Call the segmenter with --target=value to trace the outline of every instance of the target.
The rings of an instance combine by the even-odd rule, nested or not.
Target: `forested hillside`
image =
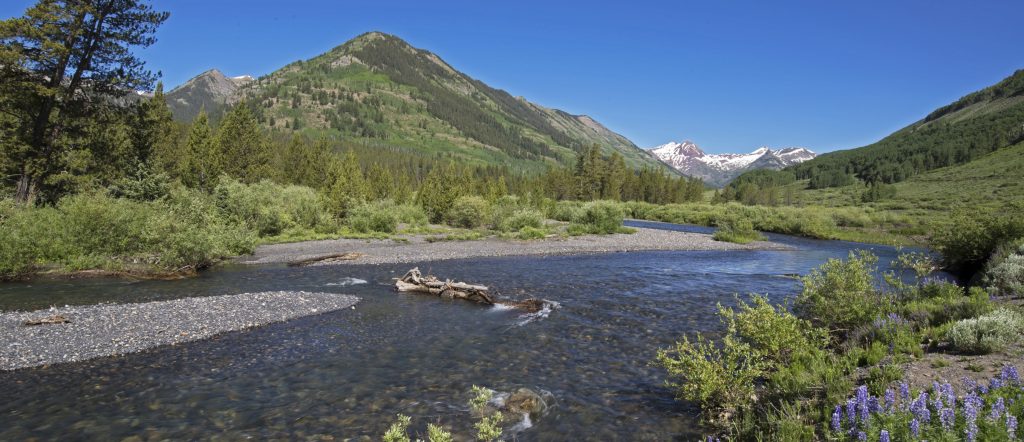
[[[808,179],[810,188],[838,187],[850,184],[856,179],[870,183],[896,183],[929,170],[966,163],[999,149],[1024,140],[1024,70],[1020,70],[995,85],[968,95],[931,113],[923,119],[871,145],[860,148],[823,154],[812,160],[788,169],[799,179]]]
[[[549,166],[571,164],[577,153],[594,144],[600,146],[605,156],[617,151],[631,168],[664,168],[659,162],[625,138],[609,130],[591,118],[546,108],[491,87],[456,70],[431,52],[414,48],[395,36],[371,31],[312,59],[295,62],[253,82],[231,90],[236,85],[227,78],[199,77],[187,83],[205,86],[206,99],[196,98],[195,86],[175,89],[168,95],[176,115],[195,115],[203,103],[211,115],[219,111],[209,105],[218,100],[229,105],[250,101],[260,123],[278,132],[300,134],[313,138],[362,140],[362,144],[413,148],[428,153],[446,155],[480,165],[507,165],[523,171],[541,172]],[[184,100],[177,96],[188,90],[191,96]],[[193,103],[190,109],[181,103]]]

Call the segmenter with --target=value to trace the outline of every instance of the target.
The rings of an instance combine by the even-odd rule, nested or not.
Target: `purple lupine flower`
[[[863,424],[867,422],[869,418],[869,395],[867,385],[862,385],[856,389],[856,398],[857,406],[861,423]]]
[[[851,427],[856,424],[856,401],[853,399],[848,399],[846,406],[846,410],[847,418]]]
[[[1017,427],[1017,419],[1014,415],[1007,413],[1006,419],[1006,423],[1007,431],[1009,435],[1010,439],[1015,439],[1015,434]]]
[[[841,423],[842,407],[839,405],[837,405],[832,415],[831,420],[831,426],[833,431],[837,432],[841,431]]]
[[[952,429],[955,422],[955,408],[944,408],[939,410],[939,417],[941,425],[944,430],[948,431]]]
[[[969,442],[973,442],[976,438],[978,428],[976,423],[978,412],[984,402],[977,394],[972,392],[964,398],[964,409],[966,425],[965,432],[966,438]]]
[[[883,429],[880,432],[879,438],[879,442],[890,442],[890,435],[888,431]]]
[[[976,390],[979,386],[977,382],[970,378],[966,377],[965,376],[962,380],[966,389],[967,392],[970,392]]]
[[[922,391],[917,398],[911,405],[911,411],[917,419],[924,423],[928,423],[930,420],[930,411],[927,405],[928,403],[928,393]]]
[[[881,409],[878,398],[873,396],[869,396],[868,401],[868,411],[871,413],[878,413]]]
[[[890,412],[894,411],[896,399],[896,393],[891,389],[886,389],[884,396],[884,406],[886,412]]]
[[[989,390],[989,388],[984,384],[979,384],[977,390],[977,392],[983,394],[987,394]]]
[[[857,433],[857,437],[858,441],[867,441],[867,435],[864,431],[860,431]]]
[[[950,383],[946,382],[942,386],[945,397],[946,402],[949,407],[955,408],[956,400],[956,396],[953,388]]]
[[[1004,385],[1001,379],[999,378],[991,378],[989,386],[989,390],[992,390],[1000,388]]]
[[[910,425],[910,431],[913,437],[915,438],[919,437],[920,431],[920,424],[919,422],[916,418],[911,420]]]
[[[1009,384],[1019,384],[1020,380],[1016,367],[1012,366],[1004,366],[1001,372],[1000,377],[1003,381]]]
[[[1005,403],[1004,398],[998,397],[994,404],[992,405],[988,419],[993,422],[997,421],[1001,418],[1002,414],[1005,410]]]
[[[909,385],[905,382],[901,382],[899,386],[899,392],[900,400],[903,405],[904,410],[907,410],[909,407],[911,397],[910,394],[910,390]]]

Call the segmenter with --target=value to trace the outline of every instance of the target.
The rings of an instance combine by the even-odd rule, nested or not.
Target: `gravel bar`
[[[314,259],[341,253],[357,253],[362,255],[355,259],[331,261],[325,264],[394,264],[483,257],[553,255],[565,255],[638,251],[675,250],[790,250],[791,247],[771,242],[758,241],[743,245],[712,240],[712,235],[643,228],[637,228],[634,234],[590,235],[575,237],[525,241],[491,238],[467,241],[443,241],[428,243],[423,236],[410,236],[408,241],[339,239],[258,246],[254,255],[240,258],[238,262],[245,264],[260,264],[283,263]]]
[[[155,302],[82,306],[68,306],[30,312],[0,312],[0,371],[77,361],[136,352],[159,346],[200,340],[224,333],[352,307],[360,300],[354,296],[328,293],[281,291],[206,297],[197,297]],[[67,323],[26,326],[25,322],[53,316],[60,315],[71,321]]]

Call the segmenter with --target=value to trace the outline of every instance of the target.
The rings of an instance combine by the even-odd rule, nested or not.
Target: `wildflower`
[[[916,400],[911,405],[911,411],[920,422],[927,423],[930,421],[930,411],[927,405],[928,403],[928,393],[924,392],[921,392]]]
[[[916,418],[911,420],[910,425],[910,431],[913,437],[915,438],[919,437],[920,431],[920,424],[919,422]]]
[[[909,406],[910,398],[911,398],[910,393],[909,385],[905,382],[901,382],[899,386],[899,391],[900,399],[903,404],[905,409]]]
[[[888,431],[884,429],[880,431],[879,440],[879,442],[890,442],[890,436]]]
[[[973,442],[976,438],[978,430],[977,423],[976,423],[978,412],[984,402],[977,394],[972,392],[964,398],[964,409],[966,425],[965,432],[966,440]]]
[[[939,416],[941,424],[944,430],[948,431],[951,430],[955,422],[955,408],[944,408],[939,410]]]
[[[1015,434],[1017,427],[1017,420],[1015,416],[1008,413],[1006,417],[1006,422],[1007,432],[1010,438],[1011,439],[1015,439]]]
[[[884,396],[884,403],[885,411],[890,412],[894,411],[896,399],[896,395],[894,391],[890,389],[886,389]]]
[[[989,390],[992,390],[1000,388],[1003,386],[1003,381],[999,378],[992,378],[990,381]]]
[[[849,423],[852,427],[856,422],[856,401],[853,399],[848,399],[846,406],[846,412]]]
[[[864,431],[860,431],[859,433],[858,431],[857,437],[858,441],[866,441],[867,439],[867,435]]]
[[[856,398],[857,406],[861,423],[866,423],[869,418],[869,395],[867,385],[862,385],[856,389]]]
[[[842,406],[837,405],[832,415],[831,422],[831,426],[833,431],[839,432],[841,429],[841,424]]]
[[[1000,377],[1003,381],[1009,384],[1019,384],[1020,380],[1017,370],[1014,366],[1004,366],[1001,372]]]
[[[878,413],[881,409],[878,398],[873,396],[869,396],[868,401],[868,411],[871,413]]]
[[[999,420],[1005,410],[1005,402],[1003,397],[999,397],[992,406],[988,419],[994,422]]]

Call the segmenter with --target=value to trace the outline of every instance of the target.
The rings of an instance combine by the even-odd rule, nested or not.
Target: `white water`
[[[341,281],[328,283],[327,282],[326,286],[349,286],[361,284],[365,284],[368,282],[365,280],[356,278],[346,277],[339,280]]]

